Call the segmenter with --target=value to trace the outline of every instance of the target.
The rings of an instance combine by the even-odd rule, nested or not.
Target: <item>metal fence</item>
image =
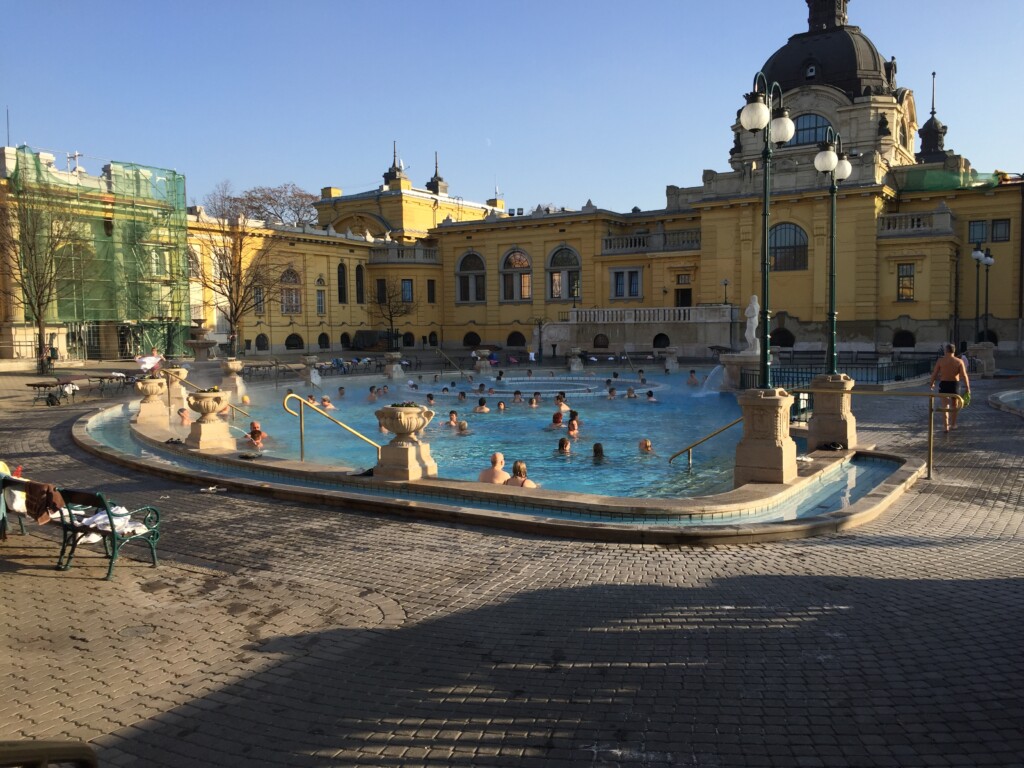
[[[930,360],[914,360],[864,365],[843,366],[840,372],[846,374],[856,381],[864,383],[879,384],[902,381],[929,374],[934,362]],[[826,366],[772,366],[772,382],[774,386],[790,389],[809,386],[813,378],[826,373]],[[741,374],[741,389],[756,388],[760,386],[760,375],[758,369],[742,369]]]

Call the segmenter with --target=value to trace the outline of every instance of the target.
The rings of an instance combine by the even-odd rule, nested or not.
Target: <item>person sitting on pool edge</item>
[[[537,488],[536,483],[527,478],[527,467],[524,461],[518,460],[514,462],[512,470],[512,476],[503,483],[507,486],[513,486],[525,488]]]
[[[478,477],[478,482],[492,484],[504,484],[510,477],[509,473],[503,469],[505,463],[503,454],[499,452],[494,452],[491,457],[491,466],[481,471]]]

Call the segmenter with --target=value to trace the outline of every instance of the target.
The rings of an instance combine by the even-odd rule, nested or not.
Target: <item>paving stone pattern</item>
[[[54,531],[42,527],[0,545],[1,604],[0,737],[89,739],[108,766],[702,766],[1024,766],[1023,420],[988,408],[983,397],[1014,382],[977,382],[975,401],[953,434],[937,436],[936,470],[872,524],[845,534],[790,542],[702,549],[580,542],[326,510],[234,494],[202,495],[195,488],[105,465],[72,446],[67,427],[91,405],[24,408],[23,376],[0,376],[0,459],[24,465],[32,477],[102,489],[125,505],[157,504],[164,518],[159,567],[122,557],[110,583],[96,550],[81,552],[72,571],[57,573]],[[895,452],[924,456],[926,407],[915,400],[855,399],[861,439]]]

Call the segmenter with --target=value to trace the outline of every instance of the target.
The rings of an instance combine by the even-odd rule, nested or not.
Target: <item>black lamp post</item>
[[[977,243],[971,255],[976,264],[976,296],[975,341],[988,340],[988,335],[989,277],[989,269],[994,263],[994,257],[992,257],[990,249],[981,250],[981,244]],[[980,315],[980,268],[983,264],[986,268],[985,285],[985,306],[984,337],[982,337],[979,327]]]
[[[723,304],[728,304],[728,286],[731,284],[727,277],[720,282],[723,287],[724,294],[723,299]]]
[[[829,323],[827,360],[828,374],[837,375],[837,323],[836,300],[836,236],[837,182],[849,178],[852,172],[852,166],[843,150],[841,136],[830,127],[827,128],[825,141],[819,144],[819,151],[814,160],[815,169],[820,172],[830,174],[830,240],[829,263]]]
[[[795,132],[795,126],[783,104],[782,89],[776,81],[769,83],[764,73],[759,71],[755,76],[753,91],[745,96],[747,104],[741,111],[739,117],[741,126],[752,133],[763,131],[764,147],[762,153],[764,182],[763,189],[763,227],[761,248],[762,266],[762,290],[760,320],[761,327],[760,372],[760,388],[771,389],[769,334],[770,311],[769,306],[769,277],[770,179],[773,145],[782,146],[792,138]]]

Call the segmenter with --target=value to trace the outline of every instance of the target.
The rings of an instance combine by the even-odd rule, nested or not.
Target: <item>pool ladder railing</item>
[[[692,469],[692,452],[694,448],[727,430],[743,421],[743,417],[739,417],[733,421],[691,444],[685,448],[672,455],[669,459],[670,465],[673,460],[684,453],[688,454],[688,469]]]
[[[284,410],[294,416],[298,416],[299,420],[300,442],[300,461],[304,461],[305,410],[309,409],[319,414],[356,437],[373,446],[376,450],[378,463],[380,459],[381,446],[354,429],[332,417],[324,410],[318,406],[308,402],[305,398],[294,393],[288,393],[282,403]],[[288,402],[293,399],[299,402],[299,408],[298,413],[288,406]]]

